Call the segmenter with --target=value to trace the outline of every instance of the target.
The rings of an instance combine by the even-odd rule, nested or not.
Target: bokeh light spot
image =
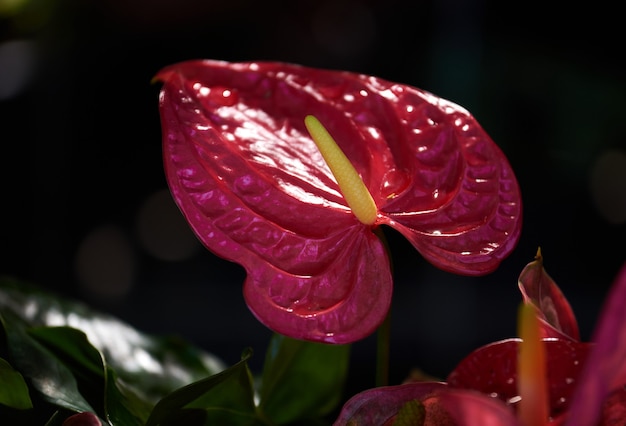
[[[79,284],[89,296],[111,300],[124,297],[129,291],[133,285],[135,272],[135,257],[129,240],[119,227],[111,225],[104,225],[93,230],[85,237],[79,246],[75,260],[75,269]]]
[[[600,215],[607,221],[612,224],[621,224],[626,222],[626,152],[617,150],[606,150],[598,156],[592,165],[589,178],[591,195],[595,206]]]
[[[166,261],[179,261],[191,257],[200,247],[199,243],[183,216],[175,204],[168,190],[164,189],[154,193],[146,199],[140,209],[137,219],[137,230],[140,243],[145,250],[158,259]]]
[[[21,93],[27,86],[33,77],[36,64],[36,50],[33,42],[23,40],[14,40],[0,44],[0,101],[12,98]]]

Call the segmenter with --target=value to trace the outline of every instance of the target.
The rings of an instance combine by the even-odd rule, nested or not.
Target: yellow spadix
[[[316,117],[309,115],[305,117],[305,125],[308,131],[338,183],[340,190],[346,202],[359,221],[366,225],[374,225],[377,215],[377,208],[372,197],[357,171],[339,147],[333,138]]]

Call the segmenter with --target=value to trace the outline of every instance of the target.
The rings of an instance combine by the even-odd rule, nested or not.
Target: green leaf
[[[81,393],[87,396],[88,401],[114,425],[143,425],[148,417],[152,405],[143,400],[130,388],[123,383],[112,369],[106,366],[106,361],[98,350],[90,344],[85,334],[81,331],[67,327],[39,327],[29,330],[29,333],[50,350],[73,372],[78,381]]]
[[[219,359],[195,347],[176,337],[155,337],[140,332],[112,316],[100,313],[81,303],[61,298],[56,295],[43,291],[37,287],[10,278],[0,277],[0,312],[11,312],[23,322],[22,327],[66,326],[83,331],[91,343],[107,359],[107,365],[114,369],[118,377],[144,399],[153,403],[178,388],[223,370],[225,366]]]
[[[35,327],[27,330],[28,334],[33,337],[40,343],[45,346],[74,371],[78,373],[82,376],[90,380],[100,379],[104,383],[104,360],[102,355],[96,348],[92,346],[84,332],[70,327],[62,326],[58,327]]]
[[[425,421],[426,411],[425,407],[421,401],[417,400],[411,400],[402,405],[402,406],[399,410],[397,415],[393,423],[393,426],[419,426],[423,425]]]
[[[257,425],[261,423],[257,416],[254,401],[254,392],[252,378],[247,364],[251,351],[243,355],[241,361],[220,373],[178,389],[158,402],[147,421],[146,426],[169,425],[176,425],[181,424],[181,418],[186,418],[186,424],[208,425],[225,424],[237,426]]]
[[[270,342],[265,361],[261,381],[259,410],[276,424],[284,424],[324,416],[333,410],[341,400],[348,370],[350,345],[333,345],[301,341],[275,334]]]
[[[107,368],[105,406],[105,413],[106,417],[112,425],[127,426],[141,426],[145,424],[153,407],[153,405],[143,400],[135,393],[133,389],[124,383],[111,368]]]
[[[49,402],[74,412],[95,411],[79,391],[76,380],[72,372],[47,349],[28,334],[24,325],[13,313],[4,311],[0,316],[6,334],[12,360],[16,367],[30,382],[35,389]]]
[[[27,385],[23,377],[18,371],[14,370],[10,364],[5,360],[0,357],[0,404],[13,408],[20,409],[27,409],[32,408],[32,402],[30,398]]]

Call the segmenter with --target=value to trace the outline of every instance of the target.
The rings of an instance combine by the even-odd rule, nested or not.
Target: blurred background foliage
[[[606,0],[576,5],[533,1],[512,4],[490,0],[418,0],[413,2],[361,0],[275,1],[227,0],[0,0],[0,146],[1,172],[0,274],[12,275],[81,300],[117,316],[146,332],[181,335],[233,364],[247,345],[262,355],[271,334],[247,311],[241,292],[243,269],[217,258],[199,246],[168,195],[162,167],[157,85],[150,80],[161,67],[186,59],[273,60],[361,72],[419,87],[460,104],[471,111],[508,157],[521,184],[524,206],[524,227],[519,246],[494,274],[479,278],[457,277],[429,266],[401,237],[389,232],[397,277],[392,316],[391,381],[398,384],[414,367],[441,378],[469,351],[485,343],[514,335],[518,275],[541,245],[546,268],[573,304],[584,338],[589,338],[608,287],[625,257],[626,230],[626,63],[621,47],[624,37],[617,5]],[[352,391],[373,386],[375,349],[373,337],[353,345]],[[250,360],[253,369],[262,365],[261,355]]]

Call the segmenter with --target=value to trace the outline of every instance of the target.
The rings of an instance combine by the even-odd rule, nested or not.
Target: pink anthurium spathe
[[[269,62],[233,63],[206,60],[182,62],[162,69],[155,78],[163,83],[160,99],[165,170],[172,195],[199,239],[215,254],[242,265],[248,271],[243,291],[247,305],[259,320],[275,331],[294,338],[345,344],[368,336],[382,322],[390,306],[392,287],[390,267],[384,246],[373,230],[384,224],[401,232],[426,259],[445,271],[476,276],[492,272],[517,244],[521,223],[521,201],[517,182],[507,159],[471,115],[461,107],[415,88],[364,75]],[[373,223],[363,223],[353,212],[304,123],[305,116],[315,116],[338,144],[371,195],[375,207]]]
[[[576,341],[568,337],[539,339],[545,351],[545,376],[547,388],[539,394],[546,398],[548,414],[545,419],[531,422],[532,426],[605,426],[626,424],[626,311],[622,308],[626,297],[626,263],[619,272],[604,305],[591,342]],[[440,419],[452,419],[457,426],[475,425],[526,426],[521,410],[530,411],[519,403],[525,398],[519,384],[522,340],[508,339],[484,346],[471,353],[454,369],[444,382],[419,382],[365,391],[351,398],[344,406],[335,424],[339,426],[351,424],[368,425],[368,406],[384,403],[382,423],[393,420],[405,403],[411,400],[426,401],[427,420],[429,406]],[[541,266],[534,262],[527,266],[520,276],[520,289],[525,285],[523,280],[537,273],[534,269]],[[545,312],[535,311],[537,319],[537,337],[545,333]],[[544,288],[550,294],[561,296],[558,289]],[[447,420],[442,423],[426,421],[424,425],[452,424]],[[527,299],[528,306],[538,307]],[[550,280],[550,286],[557,285]]]

